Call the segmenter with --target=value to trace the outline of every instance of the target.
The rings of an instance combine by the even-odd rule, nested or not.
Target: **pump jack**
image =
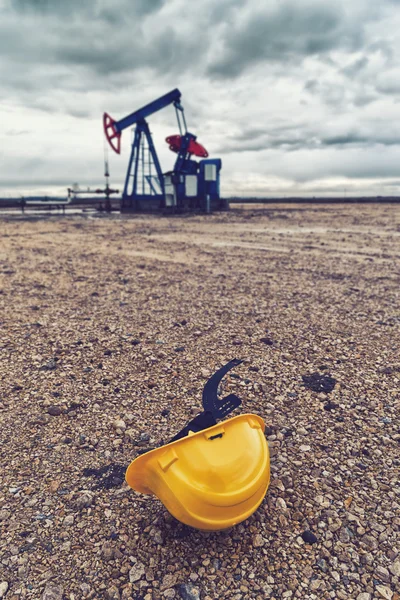
[[[168,209],[173,211],[198,210],[209,212],[213,209],[227,208],[220,199],[219,180],[222,163],[220,159],[208,159],[208,153],[202,145],[198,143],[195,135],[187,131],[184,109],[181,103],[181,93],[177,88],[168,93],[118,121],[111,118],[106,112],[103,116],[103,123],[105,135],[112,149],[119,155],[121,150],[121,134],[124,129],[135,125],[135,132],[122,196],[121,211],[132,212],[144,210]],[[177,156],[173,170],[163,175],[146,118],[172,104],[175,108],[179,131],[179,135],[170,136],[165,138],[170,148]],[[198,162],[192,159],[193,155],[203,159]]]

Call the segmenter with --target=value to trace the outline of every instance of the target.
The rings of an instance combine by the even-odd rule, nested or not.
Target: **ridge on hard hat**
[[[126,482],[136,491],[157,496],[172,515],[185,524],[204,530],[217,530],[230,527],[248,518],[260,505],[268,489],[270,478],[270,460],[268,446],[264,433],[265,425],[262,418],[253,414],[243,414],[218,423],[215,418],[225,416],[242,402],[232,394],[219,402],[217,395],[218,384],[226,372],[241,361],[233,360],[212,376],[205,386],[203,394],[203,404],[205,411],[196,417],[169,443],[139,456],[130,465],[126,473]]]

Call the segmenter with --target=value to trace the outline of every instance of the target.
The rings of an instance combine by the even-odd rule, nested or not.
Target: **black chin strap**
[[[223,378],[230,370],[244,361],[237,359],[233,359],[226,364],[212,375],[205,385],[203,391],[202,400],[204,411],[188,422],[186,426],[175,436],[169,441],[172,442],[182,438],[188,435],[189,431],[196,432],[209,428],[217,423],[217,419],[221,419],[225,417],[241,405],[241,399],[234,394],[230,394],[221,400],[218,397],[218,388],[220,383]]]

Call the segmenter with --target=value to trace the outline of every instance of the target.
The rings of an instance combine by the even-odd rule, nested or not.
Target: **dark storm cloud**
[[[321,136],[317,130],[313,130],[309,125],[303,124],[297,127],[289,127],[280,131],[279,127],[275,132],[255,129],[250,132],[254,135],[249,135],[245,132],[232,136],[219,148],[218,152],[232,153],[261,152],[280,149],[286,152],[293,152],[301,150],[311,150],[328,148],[363,147],[386,146],[400,146],[400,132],[382,133],[370,132],[366,134],[355,131],[350,131],[340,134],[328,136]]]
[[[365,135],[354,133],[348,133],[346,134],[323,138],[320,143],[324,146],[335,146],[340,147],[350,145],[363,145],[370,146],[374,145],[393,146],[400,145],[400,135],[393,134],[392,136],[375,134]]]
[[[346,133],[348,134],[334,136],[325,138],[321,140],[322,144],[328,146],[340,146],[356,144],[362,144],[367,143],[373,141],[365,137],[354,133]]]
[[[148,68],[161,75],[171,72],[181,72],[190,67],[194,59],[200,57],[205,44],[200,36],[194,36],[189,29],[175,27],[167,21],[155,31],[150,27],[144,27],[144,23],[149,23],[150,13],[155,13],[163,7],[165,0],[143,0],[134,2],[120,0],[116,8],[105,7],[106,2],[94,2],[89,5],[77,0],[66,2],[52,2],[44,0],[13,0],[14,11],[6,11],[2,16],[0,7],[0,53],[7,55],[6,73],[1,77],[5,85],[11,81],[12,87],[27,87],[28,91],[36,88],[50,87],[49,78],[54,72],[45,72],[44,65],[54,65],[58,70],[58,76],[64,77],[63,69],[78,68],[75,74],[91,86],[101,87],[101,78],[127,72],[136,73]],[[25,69],[30,63],[32,70],[28,78]],[[16,11],[21,12],[19,21],[14,18]],[[103,79],[103,89],[109,83]],[[20,71],[24,72],[23,77],[18,76]],[[82,69],[88,71],[84,75]]]
[[[354,162],[350,164],[339,165],[329,170],[331,175],[338,176],[342,176],[344,175],[351,178],[366,179],[373,179],[397,177],[399,172],[398,165],[387,163],[381,161],[371,164],[363,164],[361,160],[360,162]]]
[[[200,50],[200,41],[195,39],[188,39],[183,32],[177,32],[168,26],[163,32],[153,37],[150,44],[148,37],[139,31],[133,36],[126,32],[113,40],[111,45],[108,40],[98,38],[87,39],[78,45],[75,42],[74,38],[67,39],[54,50],[54,54],[50,60],[61,64],[87,68],[94,74],[100,77],[116,74],[121,74],[128,71],[133,73],[146,68],[151,69],[160,74],[189,68],[190,58]]]
[[[362,27],[353,26],[346,20],[345,15],[338,5],[329,4],[323,5],[317,3],[305,5],[288,1],[277,5],[274,10],[264,9],[252,13],[244,21],[240,18],[233,24],[226,28],[223,37],[222,57],[212,61],[208,68],[209,75],[227,78],[238,77],[250,66],[265,61],[298,61],[306,56],[325,53],[335,48],[342,47],[354,49],[361,46],[363,39]]]
[[[166,0],[135,0],[134,5],[136,14],[138,15],[151,13],[158,11],[162,6]],[[132,5],[132,2],[129,3]]]
[[[56,62],[66,65],[88,68],[98,76],[102,76],[114,73],[123,73],[124,71],[132,69],[132,60],[130,54],[121,52],[121,44],[117,43],[114,47],[107,46],[103,40],[95,40],[89,40],[84,44],[77,45],[73,40],[65,40],[63,44],[54,49],[54,54],[49,58],[50,62]]]
[[[188,69],[201,55],[204,45],[200,36],[193,36],[191,30],[186,28],[175,28],[166,21],[163,27],[153,28],[149,14],[150,8],[155,12],[164,2],[133,3],[122,0],[114,11],[108,8],[110,20],[99,2],[97,17],[87,13],[82,2],[73,1],[67,18],[56,12],[65,10],[66,3],[48,3],[33,4],[34,11],[26,9],[17,15],[15,9],[2,12],[0,0],[0,55],[4,58],[0,62],[0,96],[19,104],[51,113],[62,113],[77,117],[86,117],[100,113],[106,108],[104,104],[89,103],[84,94],[93,93],[110,95],[118,91],[117,100],[121,98],[121,93],[132,88],[141,88],[154,78],[154,84],[163,78],[171,78],[167,88],[176,86],[176,78]],[[122,20],[115,26],[111,22],[113,14]],[[48,7],[47,12],[38,14],[36,10],[44,5]],[[160,82],[162,89],[158,95],[166,91]],[[140,17],[137,11],[147,14]]]
[[[20,10],[31,10],[44,11],[48,10],[54,6],[58,8],[64,4],[63,2],[59,2],[55,3],[50,0],[12,0],[11,4],[15,9]]]
[[[311,147],[311,142],[306,142],[302,139],[289,139],[268,140],[244,144],[239,144],[231,146],[224,146],[220,151],[231,152],[258,152],[273,149],[283,149],[287,151],[293,151]]]
[[[246,129],[239,132],[233,138],[238,141],[243,141],[252,140],[268,135],[274,137],[288,137],[292,131],[298,130],[299,126],[299,123],[291,124],[277,124],[272,122],[268,122],[262,126],[252,127],[247,127]]]
[[[343,74],[344,69],[336,69],[336,77],[328,79],[310,79],[305,82],[303,89],[313,97],[329,106],[336,112],[347,112],[356,108],[366,106],[378,99],[379,95],[373,87],[368,84],[368,78],[365,82],[357,80],[356,73],[351,78],[349,73]],[[354,71],[359,71],[364,67],[352,65],[350,69],[354,68]],[[368,61],[363,64],[367,65]]]
[[[139,16],[155,12],[161,8],[166,0],[134,0],[134,2],[123,2],[115,3],[115,9],[110,8],[110,3],[99,0],[89,0],[89,3],[78,0],[11,0],[12,7],[20,11],[36,11],[45,14],[69,13],[77,11],[85,13],[97,14],[99,17],[104,16],[105,20],[123,19],[130,7]]]
[[[369,61],[368,57],[364,56],[352,62],[348,65],[342,69],[342,73],[347,76],[350,77],[354,77],[358,75],[358,73],[367,67]]]
[[[272,135],[264,131],[263,133],[259,132],[259,135],[247,136],[246,133],[240,134],[237,137],[228,139],[222,146],[216,149],[217,152],[226,153],[234,153],[257,152],[275,149],[283,149],[287,151],[293,151],[303,148],[314,148],[317,142],[313,139],[306,140],[304,136],[304,130],[299,130],[298,135]],[[287,134],[290,134],[290,129],[288,129]]]
[[[396,76],[392,78],[384,78],[381,82],[377,83],[376,90],[382,94],[392,96],[396,96],[400,95],[400,82]]]
[[[268,131],[266,127],[258,128],[251,128],[251,127],[245,131],[240,132],[234,139],[238,143],[242,142],[253,141],[265,136],[268,135]]]
[[[311,92],[313,92],[317,90],[318,86],[318,81],[315,79],[311,79],[307,81],[306,80],[304,87],[307,90]]]

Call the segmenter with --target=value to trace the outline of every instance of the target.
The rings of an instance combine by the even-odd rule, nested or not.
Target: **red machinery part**
[[[103,113],[103,122],[104,132],[109,144],[114,151],[118,154],[120,154],[121,146],[121,132],[118,132],[115,126],[116,122],[112,119],[108,113]],[[117,140],[115,146],[113,140]]]
[[[188,153],[199,157],[206,158],[209,156],[207,150],[200,144],[196,140],[191,140],[188,147]],[[166,138],[166,141],[169,145],[171,151],[178,153],[180,149],[182,143],[182,139],[180,135],[173,135]]]

